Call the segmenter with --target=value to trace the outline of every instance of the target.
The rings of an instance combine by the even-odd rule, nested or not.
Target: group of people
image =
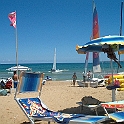
[[[2,79],[0,82],[0,89],[5,89],[16,88],[18,83],[18,77],[16,73],[16,71],[14,71],[12,78]]]
[[[83,71],[83,82],[88,81],[90,81],[92,79],[93,75],[91,71],[87,72],[89,73],[84,73]],[[73,85],[74,87],[77,79],[76,73],[74,73],[72,77]]]

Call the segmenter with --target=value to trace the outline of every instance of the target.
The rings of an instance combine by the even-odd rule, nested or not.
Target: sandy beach
[[[66,113],[86,113],[86,111],[82,111],[80,112],[80,108],[78,104],[75,103],[81,101],[82,98],[86,96],[91,96],[101,101],[105,102],[112,101],[112,92],[111,90],[107,90],[105,87],[101,87],[95,88],[88,87],[82,88],[84,87],[78,87],[77,83],[75,87],[71,85],[71,81],[47,81],[45,85],[43,85],[41,97],[42,101],[46,104],[48,108],[54,111],[61,111]],[[22,111],[19,107],[14,99],[14,93],[10,94],[6,95],[8,96],[0,96],[0,124],[29,124],[29,121]],[[117,91],[116,94],[116,100],[123,100],[124,98],[124,91]],[[26,97],[30,96],[33,96],[31,97],[38,95],[35,93],[28,93],[20,96]],[[43,122],[39,123],[38,121],[38,124],[45,124],[48,122]]]

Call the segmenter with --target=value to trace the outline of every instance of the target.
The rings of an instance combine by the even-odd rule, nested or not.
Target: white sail
[[[55,71],[56,71],[56,49],[55,47],[54,55],[54,59],[53,66],[52,70]]]
[[[54,55],[54,59],[53,66],[51,70],[52,73],[56,73],[64,71],[62,70],[56,69],[56,49],[55,47]]]

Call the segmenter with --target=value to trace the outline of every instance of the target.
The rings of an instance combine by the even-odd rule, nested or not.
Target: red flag
[[[14,26],[12,27],[16,28],[16,12],[13,12],[9,14],[8,17],[11,22],[10,26]]]

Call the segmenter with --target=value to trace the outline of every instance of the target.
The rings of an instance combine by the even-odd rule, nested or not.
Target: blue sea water
[[[76,72],[77,78],[78,80],[82,80],[83,78],[82,74],[84,70],[85,66],[85,64],[83,63],[57,63],[57,69],[62,70],[62,72],[56,73],[51,73],[50,71],[52,67],[52,63],[30,63],[32,64],[28,63],[30,64],[21,64],[19,65],[26,66],[32,69],[33,72],[42,72],[44,73],[44,77],[48,76],[52,78],[52,80],[72,80],[72,76],[74,72]],[[0,78],[5,78],[12,77],[13,73],[9,71],[5,70],[13,66],[15,66],[15,64],[0,64]],[[111,66],[110,62],[103,62],[101,63],[100,63],[102,71],[101,74],[103,75],[107,73],[111,73]],[[113,72],[116,73],[117,73],[117,70],[118,66],[114,61],[113,64]],[[89,63],[87,69],[87,71],[92,71],[92,63]],[[118,72],[123,72],[124,70],[124,62],[121,62],[122,68],[118,70],[120,71]],[[97,76],[100,74],[100,73],[96,74],[94,75]]]

